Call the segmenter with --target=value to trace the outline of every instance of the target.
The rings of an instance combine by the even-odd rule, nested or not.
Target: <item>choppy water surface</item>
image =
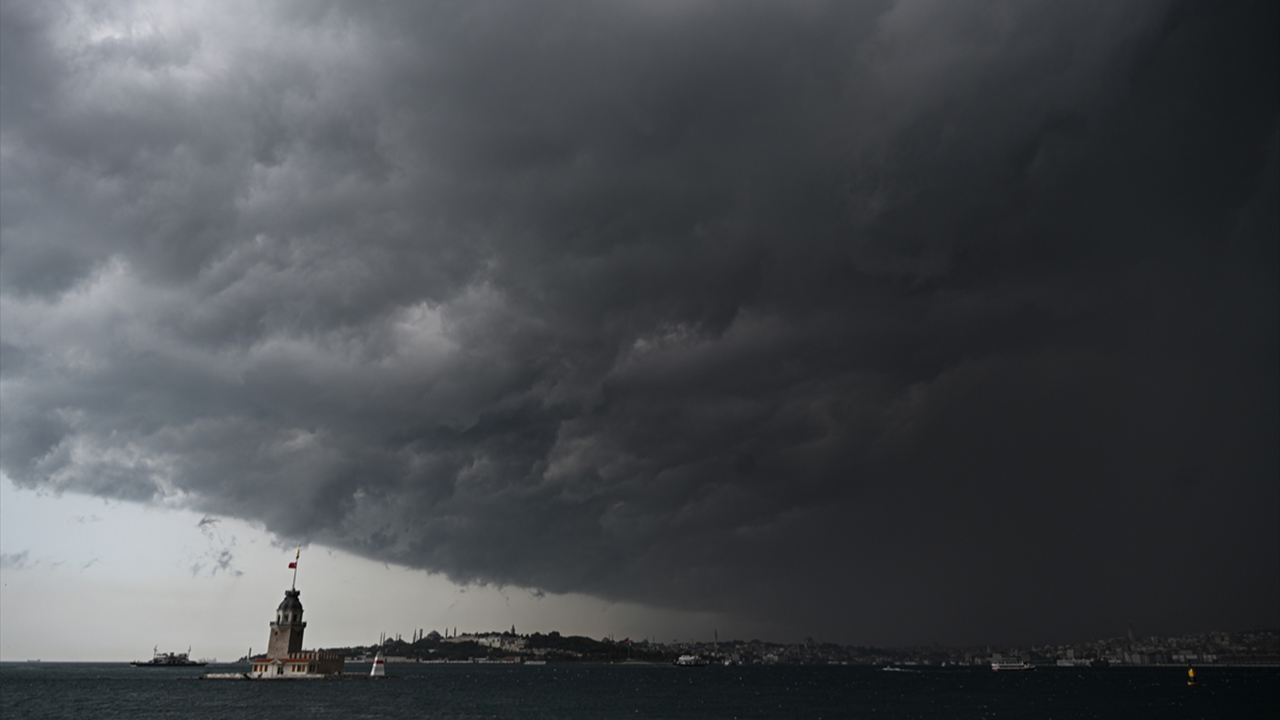
[[[981,669],[886,672],[864,667],[703,667],[572,665],[520,666],[470,665],[390,665],[391,680],[249,682],[196,680],[204,669],[141,669],[114,663],[1,663],[0,668],[0,718],[343,718],[430,718],[453,719],[504,718],[1086,718],[1280,718],[1280,668],[1200,668],[1200,686],[1187,688],[1183,669],[1045,669],[1024,673],[995,673]],[[211,672],[245,671],[248,666],[209,666]],[[348,672],[367,672],[368,665],[348,665]]]

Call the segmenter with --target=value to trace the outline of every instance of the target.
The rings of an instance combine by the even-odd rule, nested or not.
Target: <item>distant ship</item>
[[[1035,670],[1035,666],[1024,661],[1017,662],[992,662],[991,667],[993,671],[1024,671]]]
[[[674,661],[674,665],[687,667],[700,666],[708,666],[708,661],[696,655],[690,655],[686,654],[680,656]]]
[[[153,651],[153,658],[149,661],[132,661],[131,665],[137,667],[198,667],[205,666],[208,662],[202,661],[194,661],[189,658],[190,648],[187,653],[160,653],[156,647]]]

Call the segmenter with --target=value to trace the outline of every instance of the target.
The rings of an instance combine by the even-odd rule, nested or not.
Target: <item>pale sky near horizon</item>
[[[0,483],[0,661],[125,661],[149,658],[153,646],[164,652],[185,652],[190,645],[192,656],[228,661],[266,648],[269,624],[293,577],[287,566],[297,549],[242,520],[204,516],[177,508],[148,507],[68,493],[58,497],[16,489],[6,477]],[[502,631],[514,625],[519,633],[559,631],[565,634],[643,638],[663,641],[712,639],[714,619],[695,613],[653,610],[581,596],[537,595],[525,589],[458,585],[424,571],[380,563],[314,544],[302,548],[298,579],[306,622],[305,647],[310,648],[375,644],[381,632],[409,639],[415,629],[467,632]]]

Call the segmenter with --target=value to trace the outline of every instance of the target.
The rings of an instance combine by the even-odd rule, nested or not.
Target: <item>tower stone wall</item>
[[[278,608],[276,620],[270,623],[271,629],[267,653],[268,658],[287,658],[302,651],[304,630],[307,624],[302,620],[303,609],[299,599],[300,591],[292,589],[285,592],[285,598]]]

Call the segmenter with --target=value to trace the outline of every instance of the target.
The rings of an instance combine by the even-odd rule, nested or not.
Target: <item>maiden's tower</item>
[[[300,550],[289,567],[294,570],[294,582],[277,609],[276,618],[270,625],[270,633],[267,652],[265,657],[252,660],[253,669],[249,677],[263,679],[306,679],[341,675],[344,669],[345,657],[339,653],[308,652],[303,650],[303,637],[306,624],[303,620],[303,609],[296,586],[296,576]]]

